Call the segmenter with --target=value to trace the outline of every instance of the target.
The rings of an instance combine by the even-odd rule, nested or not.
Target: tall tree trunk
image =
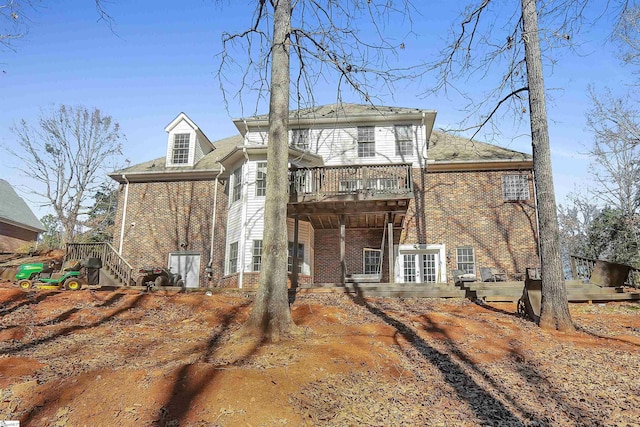
[[[551,164],[549,137],[545,98],[536,4],[536,0],[522,0],[522,13],[524,29],[525,55],[529,92],[530,121],[533,153],[536,195],[539,214],[542,277],[542,300],[540,322],[542,328],[566,331],[574,329],[568,306],[566,291],[563,275],[559,237],[559,231]]]
[[[274,4],[274,34],[272,48],[272,57],[267,164],[267,177],[262,258],[259,288],[251,314],[244,327],[251,333],[261,335],[275,342],[283,335],[289,334],[296,328],[292,320],[288,303],[287,278],[287,268],[288,246],[286,216],[288,197],[288,137],[290,73],[289,39],[291,16],[291,0],[277,0]]]

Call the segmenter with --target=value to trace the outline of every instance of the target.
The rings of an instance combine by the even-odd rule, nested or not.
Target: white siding
[[[263,240],[264,224],[264,208],[265,196],[255,197],[255,181],[258,162],[266,161],[263,159],[253,159],[245,163],[243,173],[244,180],[243,185],[243,198],[239,201],[230,205],[227,223],[227,243],[226,256],[227,264],[230,243],[239,242],[239,249],[238,272],[242,268],[245,273],[253,270],[253,240]],[[299,243],[304,243],[304,263],[302,267],[302,274],[310,275],[312,271],[312,265],[313,229],[309,223],[301,221],[299,225]],[[288,241],[293,241],[294,235],[294,219],[287,219]],[[228,267],[225,263],[225,274],[228,274]],[[243,214],[242,207],[246,209]],[[234,182],[230,182],[231,187]]]
[[[375,145],[376,155],[372,157],[358,157],[357,144],[357,126],[337,128],[331,127],[319,127],[311,128],[309,139],[310,151],[321,156],[327,166],[343,165],[366,164],[410,163],[417,168],[424,166],[426,159],[425,127],[419,123],[413,123],[414,147],[412,156],[402,156],[396,154],[396,146],[394,125],[399,124],[412,124],[399,122],[379,125],[375,125]],[[248,132],[246,136],[247,144],[264,144],[267,140],[267,131],[263,132]]]
[[[229,208],[227,216],[227,231],[226,240],[225,261],[224,270],[225,274],[229,274],[229,269],[228,265],[229,257],[229,250],[231,243],[239,242],[239,251],[242,246],[240,243],[243,228],[242,224],[243,210],[243,198],[235,202],[232,202],[231,195],[233,191],[233,175],[228,183],[229,199]],[[240,270],[241,263],[240,261],[241,255],[240,253],[238,262],[237,271]],[[240,165],[235,166],[239,167]]]

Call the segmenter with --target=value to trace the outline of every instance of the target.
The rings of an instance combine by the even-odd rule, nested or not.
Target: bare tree
[[[623,97],[614,97],[608,89],[601,95],[596,94],[594,89],[590,87],[590,94],[594,107],[587,112],[587,125],[594,137],[593,145],[588,154],[592,159],[590,172],[594,179],[593,194],[605,205],[611,206],[619,210],[624,215],[631,216],[639,213],[640,203],[640,115],[633,105],[635,97],[634,92]]]
[[[27,19],[23,9],[31,6],[31,2],[28,0],[6,0],[0,3],[0,46],[6,49],[14,49],[13,45],[14,41],[24,36],[27,30]]]
[[[614,38],[619,44],[621,49],[618,53],[623,61],[629,64],[636,65],[640,65],[640,5],[632,4],[627,7],[622,11],[614,32]]]
[[[569,47],[574,34],[580,30],[588,6],[593,5],[617,11],[624,10],[627,1],[609,2],[605,5],[587,0],[565,0],[540,3],[540,8],[535,0],[521,0],[520,5],[515,2],[497,4],[488,0],[478,0],[470,5],[463,14],[459,27],[454,28],[452,42],[442,53],[442,58],[433,68],[441,73],[436,90],[459,89],[459,82],[477,78],[492,82],[492,89],[483,95],[481,101],[470,99],[468,119],[460,130],[473,131],[473,138],[489,125],[500,134],[500,125],[495,123],[506,115],[529,122],[533,152],[536,195],[539,214],[539,228],[541,245],[542,291],[541,327],[572,331],[573,326],[569,312],[563,276],[556,206],[552,175],[543,71],[543,60],[552,58],[556,47]]]
[[[64,229],[63,242],[71,242],[80,230],[82,219],[91,206],[90,199],[98,192],[107,172],[114,169],[114,161],[121,153],[121,141],[123,137],[118,124],[109,116],[96,109],[90,110],[85,107],[72,107],[63,105],[46,115],[42,114],[37,123],[31,124],[23,120],[11,129],[17,139],[17,144],[7,149],[19,163],[18,167],[26,177],[35,180],[37,185],[30,188],[30,192],[43,202],[43,206],[51,206]]]
[[[224,49],[219,73],[221,87],[226,98],[228,83],[223,76],[241,72],[240,84],[236,93],[243,106],[247,92],[256,94],[256,112],[267,91],[270,93],[267,165],[267,179],[262,260],[258,294],[250,317],[245,326],[248,332],[274,341],[296,330],[289,311],[287,289],[287,262],[288,250],[286,220],[288,180],[288,131],[290,106],[312,106],[314,88],[321,79],[328,79],[333,72],[337,78],[337,98],[341,96],[341,88],[345,85],[370,103],[372,99],[370,88],[393,84],[397,78],[409,76],[410,70],[395,69],[390,60],[404,47],[403,40],[392,44],[387,40],[384,25],[389,16],[395,14],[408,21],[410,4],[404,0],[397,7],[392,1],[356,0],[345,1],[329,0],[274,0],[269,2],[260,0],[253,18],[252,27],[241,33],[223,35]],[[363,26],[373,30],[377,41],[371,42],[362,36]],[[245,64],[234,53],[239,46],[247,52]],[[291,79],[291,68],[298,70]]]

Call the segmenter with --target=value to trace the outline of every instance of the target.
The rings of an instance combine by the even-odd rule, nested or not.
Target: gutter
[[[124,236],[124,232],[125,228],[128,199],[129,182],[125,174],[122,174],[122,179],[126,182],[125,187],[125,196],[123,206],[123,213],[121,225],[119,244],[118,254],[122,257],[122,252]]]
[[[218,186],[219,180],[219,176],[224,172],[224,167],[221,165],[220,171],[214,180],[214,197],[212,219],[211,232],[210,249],[209,262],[206,269],[205,269],[210,279],[213,271],[212,269],[214,246],[214,242],[216,221],[217,201]]]
[[[238,250],[241,255],[240,260],[238,283],[238,288],[243,289],[243,276],[245,265],[245,254],[247,227],[246,228],[247,214],[247,199],[248,185],[245,176],[248,172],[248,165],[249,157],[245,146],[243,148],[243,153],[246,160],[242,166],[243,172],[241,175],[243,182],[241,199],[242,197],[241,228],[240,234],[242,237]],[[247,164],[247,168],[243,167]]]

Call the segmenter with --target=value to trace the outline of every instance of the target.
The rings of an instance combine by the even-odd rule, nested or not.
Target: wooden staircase
[[[109,242],[99,242],[97,243],[68,243],[65,258],[65,260],[81,260],[89,257],[98,258],[102,261],[102,267],[100,271],[100,281],[101,285],[112,286],[131,286],[135,284],[133,278],[133,267],[123,258],[122,258]]]

